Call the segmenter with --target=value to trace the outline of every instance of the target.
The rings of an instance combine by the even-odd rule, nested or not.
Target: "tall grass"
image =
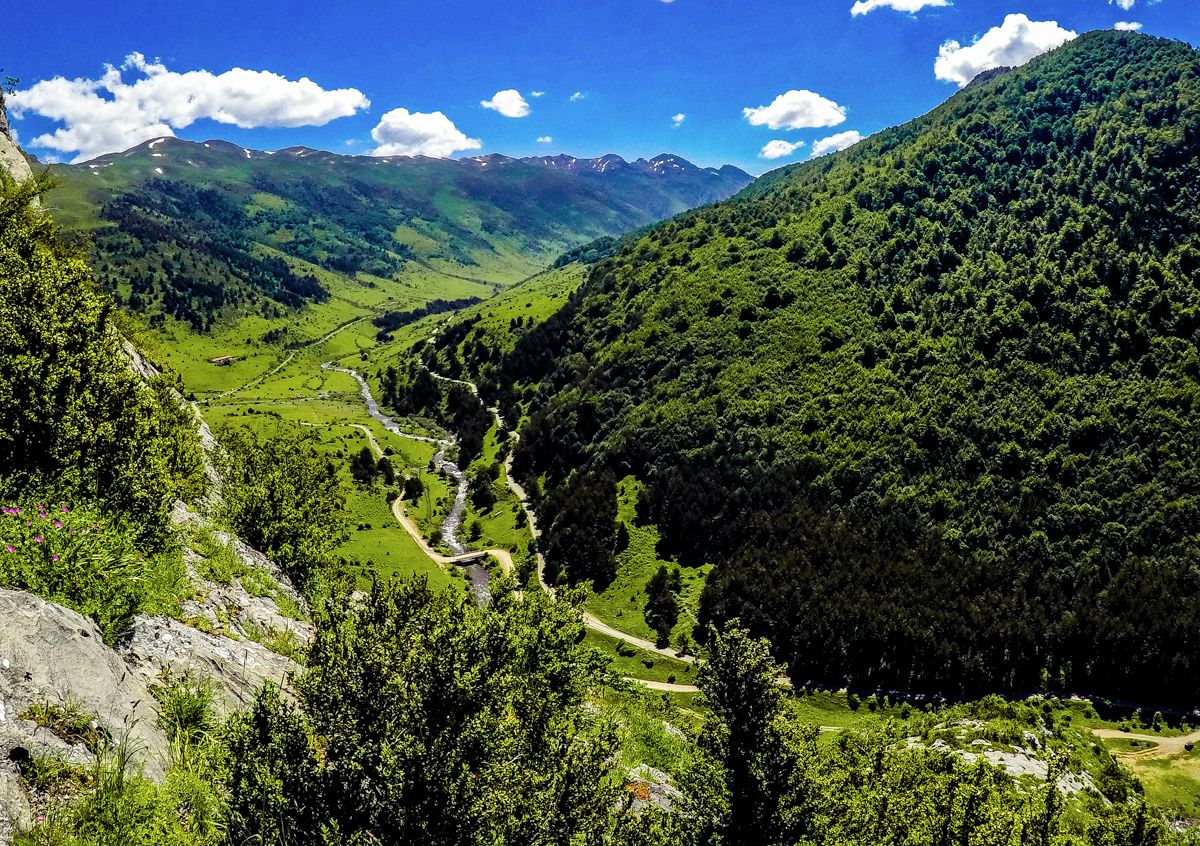
[[[140,751],[127,735],[98,753],[89,774],[75,777],[78,785],[91,788],[73,797],[55,800],[32,828],[16,833],[13,846],[216,846],[227,843],[224,824],[225,802],[218,780],[221,756],[208,731],[214,723],[210,709],[211,694],[198,684],[171,687],[170,709],[160,715],[160,722],[173,728],[175,753],[165,780],[160,786],[144,776],[137,762]]]

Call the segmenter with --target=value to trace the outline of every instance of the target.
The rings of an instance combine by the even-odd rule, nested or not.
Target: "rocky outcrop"
[[[287,689],[292,674],[301,669],[294,661],[250,640],[236,640],[207,633],[170,618],[140,616],[135,620],[131,631],[120,645],[120,655],[133,676],[146,685],[185,674],[207,678],[216,683],[218,696],[227,712],[250,705],[265,682],[270,681]]]
[[[8,122],[3,93],[0,91],[0,170],[6,172],[18,181],[24,181],[32,176],[32,172],[24,156],[14,141]]]
[[[95,758],[87,743],[33,722],[30,709],[56,708],[84,719],[100,737],[120,739],[128,735],[142,770],[153,779],[165,774],[170,752],[168,740],[158,727],[155,688],[187,674],[212,681],[221,715],[248,706],[266,681],[288,689],[300,665],[262,643],[282,642],[298,649],[312,640],[312,626],[287,615],[302,616],[307,610],[302,596],[274,563],[237,539],[212,530],[203,518],[178,505],[175,516],[177,526],[198,525],[235,553],[246,574],[219,585],[198,575],[203,556],[187,547],[184,552],[193,592],[179,607],[181,619],[139,616],[115,648],[106,645],[96,624],[81,614],[28,593],[0,589],[0,761],[0,846],[9,844],[17,827],[28,825],[34,806],[20,772],[32,760],[49,756],[72,764],[89,765]]]
[[[146,682],[133,673],[117,651],[104,644],[100,630],[91,620],[71,610],[23,592],[0,590],[0,700],[0,843],[9,843],[14,826],[26,823],[30,805],[21,783],[19,765],[33,756],[51,753],[70,761],[88,760],[91,754],[79,744],[68,743],[23,716],[32,705],[57,705],[93,716],[98,729],[117,739],[128,731],[131,741],[142,750],[142,763],[148,775],[162,774],[168,750],[167,740],[155,724],[156,715]]]
[[[213,528],[208,518],[190,509],[183,502],[176,502],[171,515],[172,524],[181,529],[193,528],[210,529],[218,542],[229,547],[244,567],[262,572],[268,575],[281,595],[296,605],[305,616],[309,611],[306,600],[281,567],[265,555],[238,538],[225,531]],[[194,560],[185,555],[185,562],[189,567],[189,575],[194,582],[203,581],[194,570]],[[213,436],[205,423],[201,429],[202,444]],[[216,592],[218,587],[207,583],[201,586],[210,592]],[[212,439],[211,448],[216,449],[216,442]]]

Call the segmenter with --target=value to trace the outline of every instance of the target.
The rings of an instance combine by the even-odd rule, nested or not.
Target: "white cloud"
[[[482,145],[480,140],[466,136],[442,112],[424,113],[410,113],[406,108],[396,108],[384,114],[379,123],[370,134],[379,146],[371,153],[376,156],[421,155],[436,157],[447,157],[456,151],[480,149]]]
[[[570,95],[569,101],[576,102],[583,99],[587,96],[584,92],[576,91]]]
[[[915,13],[927,7],[945,7],[951,5],[950,0],[857,0],[851,9],[851,15],[856,16],[865,15],[876,9],[889,8],[900,12]]]
[[[773,130],[836,126],[846,121],[846,108],[809,90],[791,90],[775,98],[771,105],[743,109],[744,115],[752,125],[764,125]]]
[[[537,143],[542,144],[550,144],[554,142],[552,136],[546,135],[545,136],[541,136],[536,139]]]
[[[544,96],[545,92],[540,90],[530,91],[528,95],[534,98],[539,98]]]
[[[530,107],[528,103],[517,90],[513,89],[500,90],[489,100],[484,100],[479,103],[482,107],[496,111],[505,117],[512,118],[522,118],[530,115]]]
[[[790,142],[783,140],[773,140],[764,145],[758,156],[764,159],[773,160],[790,156],[804,146],[804,142]]]
[[[935,77],[964,87],[981,72],[1001,66],[1021,66],[1033,58],[1075,38],[1078,34],[1062,27],[1055,21],[1033,21],[1023,14],[1009,14],[1001,25],[988,31],[967,47],[951,39],[941,46],[935,65]]]
[[[1130,10],[1135,4],[1137,0],[1109,0],[1109,5],[1115,5],[1126,11]]]
[[[255,71],[236,68],[216,75],[206,70],[174,72],[158,61],[148,62],[142,53],[131,53],[119,68],[107,65],[100,79],[54,77],[15,93],[8,100],[16,118],[28,111],[65,124],[51,133],[40,135],[30,141],[31,147],[75,154],[76,163],[105,153],[123,150],[154,137],[169,136],[203,118],[244,128],[318,126],[370,107],[368,99],[357,89],[326,90],[306,77],[294,81],[269,71]],[[125,81],[127,71],[141,78]]]
[[[678,127],[682,125],[686,119],[686,114],[682,113],[678,113],[671,117],[673,127]]]
[[[849,130],[826,137],[814,143],[811,153],[811,158],[816,158],[845,149],[861,141],[863,137],[859,131]]]
[[[1118,31],[1135,32],[1139,31],[1143,28],[1143,24],[1139,22],[1118,22],[1114,24],[1113,28]]]

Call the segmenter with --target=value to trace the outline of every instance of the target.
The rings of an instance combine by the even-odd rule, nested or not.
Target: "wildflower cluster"
[[[0,521],[0,537],[3,541],[3,554],[10,556],[28,552],[40,553],[49,556],[52,564],[61,560],[65,532],[66,539],[73,539],[77,532],[84,534],[99,528],[95,524],[78,529],[68,526],[64,523],[71,511],[66,504],[51,507],[38,503],[35,510],[28,510],[15,506],[0,506],[0,515],[7,519]]]
[[[144,604],[146,561],[136,554],[129,534],[121,528],[105,523],[92,509],[38,503],[29,505],[16,504],[0,506],[0,587],[29,592],[72,608],[96,620],[108,640],[112,640]]]

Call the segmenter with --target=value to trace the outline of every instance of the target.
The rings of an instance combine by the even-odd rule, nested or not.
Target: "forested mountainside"
[[[661,530],[660,551],[686,564],[717,563],[704,595],[703,621],[739,619],[770,638],[795,679],[949,692],[1056,688],[1191,701],[1200,682],[1200,538],[1200,430],[1194,425],[1200,382],[1200,54],[1181,42],[1102,31],[965,90],[925,117],[876,136],[843,153],[771,173],[735,199],[666,222],[595,267],[585,285],[554,318],[522,338],[491,381],[509,414],[527,400],[531,416],[516,451],[517,472],[543,490],[539,507],[551,569],[603,584],[612,574],[616,482],[631,473],[647,483],[638,514]]]
[[[54,222],[30,204],[45,184],[31,178],[18,187],[9,181],[0,200],[0,487],[6,502],[51,496],[88,501],[137,525],[145,536],[162,533],[173,500],[198,495],[204,486],[193,416],[181,408],[168,380],[158,378],[145,385],[133,371],[112,324],[112,302],[94,281],[83,256],[60,241]]]
[[[615,156],[584,160],[567,157],[519,160],[495,155],[458,160],[424,158],[343,156],[306,148],[291,148],[272,153],[250,150],[223,141],[194,142],[164,137],[78,166],[56,165],[51,169],[62,184],[48,198],[63,226],[88,244],[100,278],[121,304],[158,322],[171,315],[204,332],[224,315],[252,312],[273,316],[329,297],[330,275],[374,285],[394,277],[410,263],[474,278],[496,279],[494,265],[515,267],[513,279],[534,271],[562,251],[601,236],[619,234],[735,193],[752,179],[738,168],[700,168],[671,155],[629,163]]]

